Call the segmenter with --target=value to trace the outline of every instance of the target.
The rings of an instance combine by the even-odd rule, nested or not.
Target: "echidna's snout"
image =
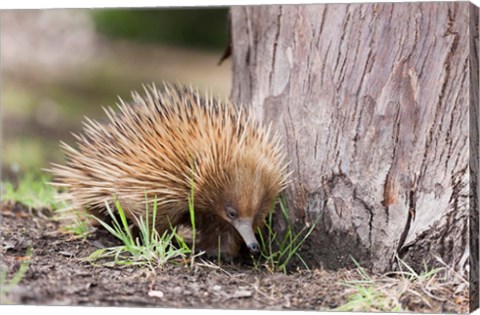
[[[254,221],[250,218],[238,218],[234,220],[233,219],[232,223],[239,233],[240,234],[251,253],[258,253],[259,249],[259,246],[256,238],[254,234],[252,225]]]

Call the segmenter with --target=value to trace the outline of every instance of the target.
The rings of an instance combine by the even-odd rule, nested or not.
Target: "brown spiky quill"
[[[189,225],[188,199],[193,184],[196,225],[199,232],[198,247],[208,252],[217,253],[218,243],[222,253],[228,256],[236,256],[242,239],[253,252],[258,247],[253,231],[262,226],[266,215],[276,197],[286,185],[287,179],[285,159],[278,136],[270,134],[270,126],[265,127],[253,120],[249,111],[245,109],[239,109],[229,102],[201,96],[197,90],[176,85],[164,84],[161,91],[154,86],[144,88],[144,95],[132,92],[132,101],[128,104],[121,100],[117,103],[118,109],[104,108],[109,121],[102,124],[86,117],[83,132],[76,136],[76,147],[61,143],[66,159],[65,165],[54,164],[51,171],[54,175],[54,184],[67,189],[62,198],[76,209],[86,208],[94,214],[100,216],[105,214],[105,203],[113,206],[113,195],[119,200],[128,218],[145,216],[147,201],[151,206],[156,198],[157,205],[156,229],[161,233],[173,226]]]

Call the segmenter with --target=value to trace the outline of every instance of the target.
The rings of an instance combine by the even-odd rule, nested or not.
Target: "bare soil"
[[[32,247],[33,251],[28,271],[18,286],[9,292],[2,303],[46,305],[138,306],[186,308],[262,309],[330,310],[346,303],[348,296],[352,293],[344,284],[345,280],[359,278],[358,273],[353,270],[328,271],[324,270],[298,271],[288,275],[255,270],[250,266],[237,264],[215,265],[198,261],[192,269],[188,266],[167,264],[162,269],[152,272],[144,268],[132,266],[125,267],[115,266],[94,265],[82,259],[87,256],[99,247],[111,244],[114,240],[104,232],[99,230],[86,239],[77,239],[63,232],[58,221],[53,220],[48,211],[30,211],[19,205],[4,205],[2,207],[2,264],[8,271],[7,278],[11,278],[25,259],[24,255],[28,247]],[[468,312],[468,300],[463,301],[453,300],[451,291],[447,290],[443,302],[432,299],[429,306],[414,296],[405,299],[403,307],[416,311],[457,312]]]

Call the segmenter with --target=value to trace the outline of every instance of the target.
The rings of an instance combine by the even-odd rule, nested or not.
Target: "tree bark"
[[[303,256],[312,264],[334,269],[352,265],[351,255],[363,266],[382,272],[398,267],[397,256],[416,269],[423,269],[423,263],[438,264],[438,258],[465,275],[471,270],[478,276],[478,192],[476,188],[478,161],[478,9],[469,3],[442,3],[341,4],[233,7],[231,11],[232,33],[233,78],[232,100],[244,104],[252,104],[256,116],[266,122],[272,122],[274,129],[281,135],[291,163],[292,182],[286,193],[290,215],[300,226],[321,219],[303,250]]]

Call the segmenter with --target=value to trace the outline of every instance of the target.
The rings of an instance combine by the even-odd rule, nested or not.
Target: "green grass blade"
[[[22,262],[18,270],[13,276],[9,282],[8,286],[12,287],[18,285],[25,275],[28,270],[32,256],[32,247],[28,247],[25,254],[26,257],[30,257],[29,259]]]
[[[115,200],[115,205],[117,209],[117,213],[119,214],[123,227],[124,230],[128,236],[131,244],[133,244],[135,243],[128,224],[125,213],[118,199],[116,197]]]
[[[153,206],[152,223],[152,231],[156,231],[156,226],[157,208],[157,198],[155,195],[154,200]],[[154,235],[152,232],[152,242],[153,240]]]

